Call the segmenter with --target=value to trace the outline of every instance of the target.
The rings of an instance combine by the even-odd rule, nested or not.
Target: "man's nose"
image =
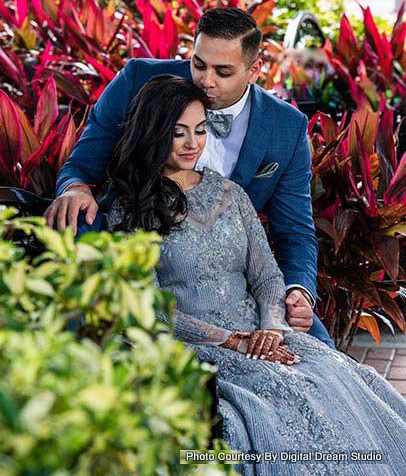
[[[206,70],[203,75],[201,82],[204,88],[208,89],[214,87],[214,72],[210,70]]]

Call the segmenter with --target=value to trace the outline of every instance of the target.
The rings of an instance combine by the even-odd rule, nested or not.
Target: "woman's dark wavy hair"
[[[206,94],[190,80],[168,74],[156,76],[145,84],[132,101],[128,118],[124,126],[124,132],[116,148],[111,162],[108,168],[108,173],[113,190],[119,198],[120,207],[123,211],[123,219],[119,225],[115,226],[116,230],[132,231],[136,228],[142,228],[147,231],[155,230],[162,235],[167,235],[185,219],[187,214],[186,198],[178,184],[163,175],[165,163],[171,153],[174,134],[175,125],[186,108],[194,101],[200,101],[206,110],[208,105]]]

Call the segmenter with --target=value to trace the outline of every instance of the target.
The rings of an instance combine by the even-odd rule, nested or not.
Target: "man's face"
[[[197,38],[194,45],[194,50],[191,62],[191,71],[194,83],[199,87],[205,91],[210,101],[210,110],[222,109],[232,105],[238,101],[244,93],[248,84],[254,83],[257,79],[260,72],[261,64],[261,60],[257,59],[252,63],[247,60],[243,55],[240,38],[229,40],[210,37],[201,32]]]

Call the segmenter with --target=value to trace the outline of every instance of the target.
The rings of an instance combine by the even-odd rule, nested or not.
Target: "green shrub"
[[[159,242],[157,234],[140,232],[127,237],[123,234],[91,233],[74,242],[70,228],[60,234],[46,227],[42,218],[12,218],[15,211],[2,207],[0,211],[0,370],[2,377],[0,384],[0,476],[40,476],[189,475],[208,474],[203,467],[179,464],[179,450],[184,449],[203,449],[207,447],[211,425],[209,411],[210,399],[205,384],[215,368],[199,363],[194,353],[172,338],[166,325],[155,320],[155,311],[170,313],[174,302],[170,296],[154,287],[152,269],[159,259]],[[32,261],[24,257],[22,250],[4,238],[12,229],[24,230],[26,234],[34,233],[44,244],[46,251]],[[77,334],[66,330],[73,318],[86,321]],[[217,467],[218,475],[231,474],[231,466]]]

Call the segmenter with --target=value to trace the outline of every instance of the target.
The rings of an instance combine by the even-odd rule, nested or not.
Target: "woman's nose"
[[[190,149],[197,149],[198,145],[197,139],[195,135],[196,134],[190,133],[192,134],[188,134],[187,139],[185,145]]]

